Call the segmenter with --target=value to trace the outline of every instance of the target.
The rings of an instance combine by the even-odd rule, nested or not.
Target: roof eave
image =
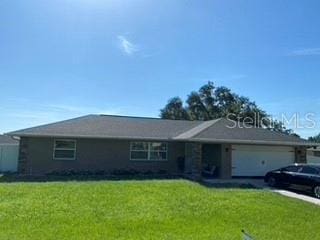
[[[20,144],[18,143],[0,143],[0,146],[17,146]]]
[[[275,141],[255,140],[239,140],[219,139],[204,139],[194,138],[192,139],[179,139],[181,141],[191,142],[210,143],[224,143],[239,144],[258,145],[269,145],[288,146],[308,146],[306,147],[320,146],[320,144],[319,143],[305,142],[300,142],[280,141]],[[179,140],[178,139],[174,139],[177,140]]]
[[[302,146],[315,147],[320,146],[320,143],[306,142],[301,142],[279,141],[275,141],[253,140],[241,140],[219,139],[212,139],[190,138],[177,138],[149,137],[127,136],[107,136],[85,135],[74,135],[52,134],[21,134],[12,132],[14,133],[8,133],[7,135],[11,136],[28,137],[51,138],[73,138],[96,139],[104,139],[127,140],[149,140],[166,141],[189,142],[213,143],[223,143],[240,144],[263,145],[268,145],[291,146]]]
[[[173,140],[172,138],[154,137],[149,137],[129,136],[107,136],[87,135],[75,135],[65,134],[67,135],[59,134],[36,134],[8,133],[7,135],[11,136],[37,138],[74,138],[93,139],[106,139],[125,140],[152,140],[165,141],[169,141]]]

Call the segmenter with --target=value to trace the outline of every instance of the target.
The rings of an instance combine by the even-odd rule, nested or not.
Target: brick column
[[[201,179],[202,163],[202,144],[200,143],[186,143],[185,148],[185,172],[186,174],[190,174],[196,179]]]
[[[20,140],[19,152],[18,163],[18,173],[21,174],[27,174],[28,172],[27,168],[28,168],[27,164],[28,158],[28,139],[22,137]]]
[[[305,147],[296,147],[295,150],[295,163],[307,163],[307,148]]]

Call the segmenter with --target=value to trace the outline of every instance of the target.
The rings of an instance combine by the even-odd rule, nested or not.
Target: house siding
[[[221,168],[220,177],[226,179],[228,179],[232,177],[232,145],[230,144],[221,144],[221,159],[222,163],[221,164]]]
[[[76,152],[76,160],[53,160],[53,152],[54,138],[27,138],[23,137],[21,140],[18,168],[19,173],[26,174],[46,174],[46,173],[72,170],[77,171],[105,171],[111,173],[116,170],[125,170],[150,171],[154,172],[165,171],[169,173],[178,173],[177,158],[183,156],[184,156],[185,150],[184,143],[174,142],[168,142],[168,161],[134,161],[130,160],[130,141],[128,140],[85,139],[74,139],[77,141]]]

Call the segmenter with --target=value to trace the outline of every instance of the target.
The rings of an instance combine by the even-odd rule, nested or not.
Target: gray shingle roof
[[[19,141],[14,139],[13,140],[11,136],[0,135],[0,145],[4,145],[8,144],[12,145],[10,144],[19,144]]]
[[[203,130],[198,132],[193,135],[188,137],[188,140],[204,142],[224,142],[235,143],[268,144],[268,143],[286,145],[308,145],[313,144],[308,141],[295,136],[285,134],[261,128],[255,128],[251,126],[246,125],[227,119],[222,118],[213,122],[210,126]],[[175,138],[181,140],[184,138],[180,135]]]
[[[82,117],[68,120],[46,125],[36,127],[17,131],[15,132],[11,132],[10,135],[25,136],[49,136],[86,137],[109,138],[122,138],[153,139],[170,139],[202,123],[201,121],[181,121],[167,120],[152,118],[128,117],[105,115],[90,115]]]
[[[195,121],[173,120],[168,120],[153,118],[130,117],[106,115],[90,115],[59,122],[21,130],[9,133],[10,135],[17,136],[57,137],[76,137],[99,138],[136,139],[143,139],[187,141],[212,142],[244,143],[259,144],[301,145],[315,145],[301,138],[259,128],[243,128],[243,126],[237,124],[235,128],[229,128],[236,123],[226,119],[219,119],[208,121]]]

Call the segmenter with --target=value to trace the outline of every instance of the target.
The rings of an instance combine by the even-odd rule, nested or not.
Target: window
[[[283,168],[283,171],[290,172],[299,172],[299,171],[301,168],[301,166],[289,166],[285,168]]]
[[[301,172],[301,173],[308,174],[319,174],[319,171],[315,168],[308,166],[304,166]]]
[[[54,143],[54,154],[53,158],[57,160],[75,160],[76,152],[76,141],[74,140],[55,140]]]
[[[160,161],[167,160],[167,143],[159,142],[132,142],[130,148],[130,159],[133,160],[143,160],[156,161]]]
[[[130,155],[132,160],[147,160],[148,158],[148,151],[149,147],[147,142],[132,142],[131,145],[131,150]]]

